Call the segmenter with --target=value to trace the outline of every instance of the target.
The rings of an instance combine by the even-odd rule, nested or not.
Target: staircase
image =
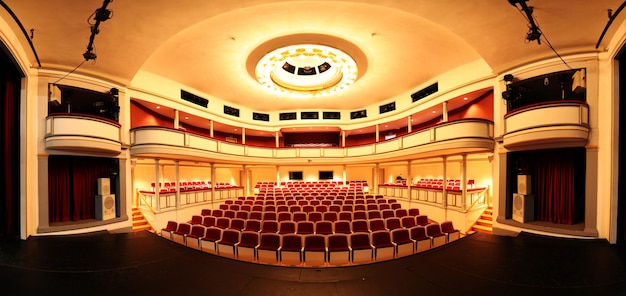
[[[492,211],[492,206],[488,206],[477,220],[470,230],[470,232],[479,232],[488,234],[492,234],[493,229],[492,226],[493,222]]]
[[[141,211],[137,208],[133,208],[132,211],[132,230],[133,232],[137,232],[146,230],[154,233],[155,231],[145,218]]]

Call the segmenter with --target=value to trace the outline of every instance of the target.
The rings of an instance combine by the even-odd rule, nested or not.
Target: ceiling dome
[[[268,91],[295,97],[323,96],[337,93],[346,89],[357,79],[358,69],[356,62],[351,56],[336,48],[321,45],[309,44],[302,44],[280,47],[264,55],[258,62],[255,70],[256,78]]]

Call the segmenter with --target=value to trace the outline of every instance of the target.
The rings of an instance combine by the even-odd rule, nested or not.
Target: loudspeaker
[[[98,181],[97,188],[98,191],[97,192],[98,195],[109,195],[110,193],[110,179],[108,178],[98,178],[97,181]]]
[[[518,175],[517,178],[517,193],[522,195],[531,194],[531,176],[529,175]]]
[[[534,195],[513,194],[513,209],[512,218],[516,221],[522,223],[528,222],[534,220]]]
[[[95,195],[95,213],[96,219],[105,220],[112,219],[116,217],[115,195],[111,194],[105,195]]]

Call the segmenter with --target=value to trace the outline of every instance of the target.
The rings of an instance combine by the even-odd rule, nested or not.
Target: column
[[[244,127],[241,128],[242,132],[242,144],[245,145],[246,143],[246,128]]]
[[[276,169],[276,186],[280,186],[281,183],[280,178],[280,174],[279,167],[277,164]]]
[[[467,154],[463,152],[462,156],[461,171],[461,185],[462,195],[461,193],[462,201],[462,208],[464,212],[467,208],[467,199],[466,201],[467,193],[466,191],[467,187]]]
[[[181,199],[179,181],[179,160],[176,160],[174,161],[175,165],[175,182],[176,194],[175,192],[176,200],[176,209],[178,209],[180,207],[181,203]]]
[[[275,132],[275,147],[278,148],[280,147],[279,132],[277,132],[279,131]]]
[[[249,180],[248,176],[247,165],[243,165],[243,179],[241,182],[244,188],[243,187],[244,193],[244,195],[248,196],[250,192],[249,191],[250,186],[249,185]]]
[[[210,137],[213,138],[214,136],[214,124],[213,120],[210,120]]]
[[[158,212],[160,209],[160,193],[159,174],[159,159],[155,159],[155,184],[154,189],[155,193],[154,198],[156,202],[155,209]]]
[[[343,129],[341,133],[342,137],[341,142],[341,147],[345,147],[346,145],[346,131],[344,130]]]
[[[412,117],[410,114],[407,118],[407,133],[411,133],[412,131]]]
[[[348,180],[347,179],[346,165],[344,163],[343,168],[343,173],[342,177],[344,182],[344,185],[347,185]]]
[[[174,110],[174,129],[178,129],[179,127],[179,110]]]
[[[447,196],[447,188],[446,190],[447,184],[447,156],[442,156],[443,162],[443,174],[442,178],[443,182],[443,188],[442,192],[443,196],[442,204],[446,214],[446,220],[447,218],[447,210],[446,210],[448,205]]]
[[[215,189],[215,183],[216,178],[215,169],[215,165],[214,163],[210,163],[211,177],[211,198],[210,198],[212,210],[214,208],[213,201],[214,203]]]
[[[413,179],[411,174],[412,174],[411,170],[412,160],[409,160],[408,164],[407,175],[408,173],[407,180],[407,187],[409,203],[409,208],[412,200],[412,192],[411,188],[412,180]]]
[[[444,101],[442,105],[443,106],[442,111],[443,118],[443,122],[448,122],[448,118],[447,103],[449,102],[445,101]]]
[[[379,142],[379,126],[380,125],[376,124],[375,129],[375,142]]]
[[[379,175],[379,163],[376,163],[375,166],[375,172],[374,183],[373,185],[376,191],[376,194],[380,194],[379,188],[379,184],[378,184],[380,176]]]

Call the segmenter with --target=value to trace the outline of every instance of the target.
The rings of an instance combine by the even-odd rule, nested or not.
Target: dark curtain
[[[49,223],[57,222],[70,221],[71,219],[69,206],[71,203],[70,199],[71,185],[71,164],[68,157],[50,156],[48,160],[49,173],[48,176],[49,204]]]
[[[49,219],[50,223],[85,220],[95,218],[95,196],[97,193],[97,178],[110,178],[112,173],[116,168],[117,159],[92,157],[60,156],[54,155],[49,157]]]
[[[15,236],[19,235],[19,144],[20,139],[19,134],[19,102],[18,91],[20,87],[19,79],[13,79],[4,75],[0,74],[0,106],[1,122],[2,126],[0,134],[2,157],[0,164],[0,237],[7,236]]]
[[[584,212],[585,152],[584,148],[572,148],[522,152],[516,155],[518,174],[529,174],[531,178],[531,193],[535,195],[535,220],[561,224],[574,224],[584,220]]]

